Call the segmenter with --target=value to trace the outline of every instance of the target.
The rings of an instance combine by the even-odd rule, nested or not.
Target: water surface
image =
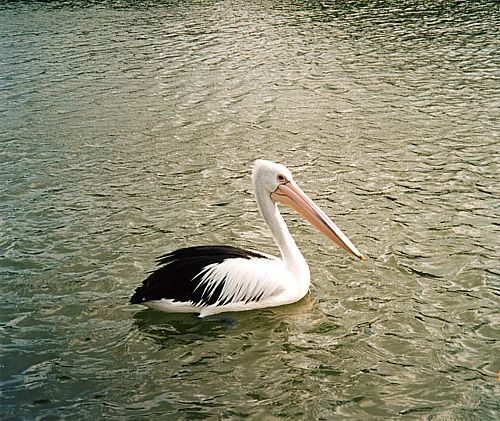
[[[499,227],[498,93],[499,7],[495,2],[358,2],[232,1],[1,3],[0,8],[0,161],[1,419],[111,418],[250,419],[499,419],[500,405]],[[288,224],[311,267],[313,284],[308,298],[286,307],[200,319],[191,315],[169,315],[128,305],[128,297],[155,264],[155,257],[176,248],[196,244],[231,244],[277,253],[253,201],[249,175],[251,163],[258,158],[275,159],[291,167],[299,184],[317,201],[368,258],[362,264],[329,243],[293,214],[285,211]]]

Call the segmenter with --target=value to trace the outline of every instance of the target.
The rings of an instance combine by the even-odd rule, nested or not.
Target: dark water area
[[[110,2],[0,2],[0,419],[332,419],[373,419],[494,420],[500,418],[500,328],[499,39],[500,7],[497,2],[352,1],[334,2],[265,1]],[[367,258],[362,264],[326,241],[293,213],[284,211],[288,225],[311,268],[312,287],[306,299],[286,307],[208,317],[166,314],[130,305],[127,299],[155,265],[156,257],[178,247],[200,244],[230,244],[278,254],[252,198],[250,166],[258,157],[286,163],[301,186],[349,236]]]

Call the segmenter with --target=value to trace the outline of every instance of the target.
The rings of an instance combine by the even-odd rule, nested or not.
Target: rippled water
[[[17,2],[0,4],[0,162],[1,418],[10,419],[160,418],[165,419],[381,419],[409,417],[419,419],[498,419],[500,412],[499,220],[499,5],[494,2],[387,2],[209,1],[154,2]],[[311,267],[313,283],[309,297],[288,307],[199,319],[191,315],[169,315],[128,305],[129,295],[154,266],[154,257],[178,247],[196,244],[227,243],[277,253],[250,194],[249,166],[256,157],[280,160],[292,169],[298,182],[334,219],[369,259],[361,264],[325,240],[288,211],[285,217]]]

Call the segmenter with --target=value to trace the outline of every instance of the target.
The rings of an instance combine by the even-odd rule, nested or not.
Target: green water
[[[211,1],[160,2],[0,2],[0,339],[1,419],[362,419],[495,420],[500,416],[500,371],[499,158],[499,6],[494,2],[383,2]],[[169,315],[129,305],[128,298],[155,264],[155,257],[179,247],[200,244],[231,244],[277,254],[253,201],[249,172],[253,159],[276,159],[291,168],[298,183],[335,221],[368,258],[362,264],[328,242],[292,213],[284,212],[291,231],[309,263],[313,282],[308,298],[286,307],[200,319],[192,315]]]

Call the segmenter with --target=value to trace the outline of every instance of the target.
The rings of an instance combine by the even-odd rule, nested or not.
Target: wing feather
[[[283,269],[281,261],[270,256],[233,247],[223,246],[201,246],[180,249],[162,256],[158,260],[160,267],[151,273],[141,286],[137,288],[130,300],[132,304],[143,304],[154,301],[163,300],[169,300],[175,303],[188,303],[195,306],[225,305],[236,302],[249,302],[263,300],[281,292],[284,288]]]
[[[244,302],[246,303],[255,301],[266,300],[283,293],[289,283],[288,274],[281,261],[273,259],[261,258],[244,259],[240,258],[232,258],[225,261],[219,264],[214,264],[207,267],[201,279],[199,286],[201,288],[211,296],[213,291],[220,289],[218,296],[217,305],[224,305],[230,303]]]

